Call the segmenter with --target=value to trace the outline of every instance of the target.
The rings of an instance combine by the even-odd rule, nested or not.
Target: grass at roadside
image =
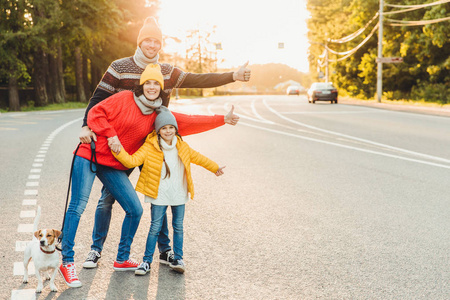
[[[86,108],[88,103],[74,102],[66,102],[68,103],[52,104],[41,107],[29,106],[25,106],[21,107],[21,112],[38,111],[52,111],[57,110],[76,109]],[[0,108],[0,112],[5,113],[9,112],[9,111],[1,109]]]
[[[74,102],[66,102],[68,103],[55,104],[51,104],[46,106],[40,107],[36,107],[32,105],[28,105],[24,106],[21,107],[21,112],[40,111],[52,111],[57,110],[78,109],[83,109],[87,107],[88,103]],[[202,98],[199,96],[184,96],[184,95],[179,97],[179,100],[185,99],[189,99]],[[0,108],[0,113],[5,113],[10,112],[10,111],[3,109]],[[171,99],[172,101],[176,101],[175,96],[172,96]]]
[[[446,108],[450,108],[450,104],[441,104],[434,102],[428,102],[423,100],[419,101],[414,100],[391,100],[383,99],[382,98],[381,103],[388,104],[399,105],[404,105],[421,107],[425,107]],[[373,99],[364,100],[362,99],[354,98],[346,96],[341,96],[340,99],[364,103],[377,103],[377,100]]]
[[[57,104],[52,104],[42,107],[36,107],[32,105],[26,106],[21,107],[21,112],[38,111],[52,111],[56,110],[77,109],[85,109],[88,104],[79,102],[69,102],[65,103]],[[404,105],[422,107],[430,107],[443,108],[450,109],[450,104],[445,104],[443,105],[438,103],[422,101],[400,100],[392,100],[382,99],[381,103],[397,105]],[[376,100],[372,99],[366,100],[345,96],[340,97],[340,99],[344,99],[352,101],[363,103],[376,103]],[[203,98],[200,96],[184,96],[180,96],[178,100],[188,99]],[[0,109],[0,113],[5,113],[9,112],[8,110]],[[177,100],[173,95],[170,99],[174,102]]]

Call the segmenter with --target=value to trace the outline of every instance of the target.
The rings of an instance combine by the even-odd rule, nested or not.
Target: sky
[[[259,0],[160,0],[159,23],[164,35],[173,36],[184,40],[187,29],[196,29],[211,31],[216,25],[215,34],[212,38],[213,43],[222,43],[222,50],[217,50],[217,57],[220,62],[218,68],[230,68],[237,67],[249,60],[249,64],[282,63],[303,72],[308,72],[307,48],[308,48],[306,20],[309,14],[306,8],[306,0],[279,0],[275,1]],[[164,46],[164,51],[168,52],[175,51],[184,55],[184,43],[178,44],[169,40]],[[284,43],[284,49],[278,49],[279,43]]]

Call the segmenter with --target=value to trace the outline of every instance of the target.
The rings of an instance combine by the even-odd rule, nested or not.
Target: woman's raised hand
[[[224,122],[227,124],[233,125],[233,126],[237,124],[239,120],[239,116],[234,114],[234,105],[232,105],[232,107],[228,114],[224,117]]]

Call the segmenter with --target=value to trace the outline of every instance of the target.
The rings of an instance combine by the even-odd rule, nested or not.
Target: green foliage
[[[390,21],[384,21],[383,52],[383,57],[403,57],[404,62],[399,64],[383,64],[383,86],[384,96],[391,99],[397,99],[401,97],[430,100],[446,103],[446,98],[450,91],[450,27],[448,21],[426,25],[394,27],[389,25]],[[309,38],[312,43],[310,49],[310,63],[312,76],[317,76],[317,62],[324,50],[323,46],[315,43],[324,43],[329,39],[339,39],[355,32],[366,25],[379,10],[379,0],[310,0],[307,6],[312,18],[308,20]],[[329,64],[331,80],[349,95],[366,99],[374,97],[376,90],[376,84],[377,64],[376,64],[378,36],[374,34],[362,47],[347,59]],[[438,19],[448,17],[450,10],[450,2],[425,8],[392,15],[385,15],[385,18],[414,21]],[[378,20],[376,20],[359,36],[353,40],[341,44],[333,43],[328,44],[330,49],[340,52],[347,51],[356,47],[369,33]],[[391,4],[411,5],[424,4],[419,0],[402,0]],[[396,8],[385,7],[384,12],[400,10]],[[343,57],[330,54],[328,59],[332,60]],[[428,0],[424,3],[430,3],[435,1]]]
[[[412,88],[411,94],[411,98],[415,100],[423,101],[428,102],[436,102],[440,104],[450,104],[450,99],[449,88],[446,84],[438,83],[436,84],[420,84]]]
[[[22,88],[33,83],[34,54],[36,50],[40,49],[47,55],[56,55],[60,44],[62,49],[64,78],[68,80],[65,85],[70,89],[75,80],[74,48],[80,47],[84,58],[88,58],[88,69],[97,68],[102,74],[113,60],[133,54],[136,48],[136,41],[139,30],[147,17],[156,14],[159,4],[159,0],[72,0],[68,1],[36,0],[0,0],[0,85],[7,86],[10,77],[17,78],[18,85]]]

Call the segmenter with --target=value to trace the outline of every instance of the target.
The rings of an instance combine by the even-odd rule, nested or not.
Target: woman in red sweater
[[[71,199],[67,212],[63,230],[62,249],[62,263],[59,269],[69,287],[78,287],[82,285],[77,276],[74,261],[74,241],[80,218],[86,207],[94,180],[96,175],[125,211],[126,215],[123,224],[117,257],[113,268],[118,271],[134,270],[138,267],[139,263],[129,259],[130,248],[140,220],[143,210],[137,195],[129,179],[125,167],[112,156],[111,151],[122,145],[131,155],[138,150],[143,144],[147,135],[154,130],[154,123],[156,116],[154,109],[161,106],[160,92],[164,87],[164,81],[159,64],[149,64],[141,76],[140,85],[135,92],[125,91],[115,94],[92,108],[88,115],[88,124],[98,137],[95,150],[98,164],[94,165],[95,173],[91,169],[91,150],[89,144],[81,144],[75,157],[72,175],[72,190]],[[188,115],[173,113],[177,121],[181,135],[188,135],[203,132],[220,126],[226,123],[235,125],[240,118],[231,112],[225,116],[217,115],[212,116]]]

